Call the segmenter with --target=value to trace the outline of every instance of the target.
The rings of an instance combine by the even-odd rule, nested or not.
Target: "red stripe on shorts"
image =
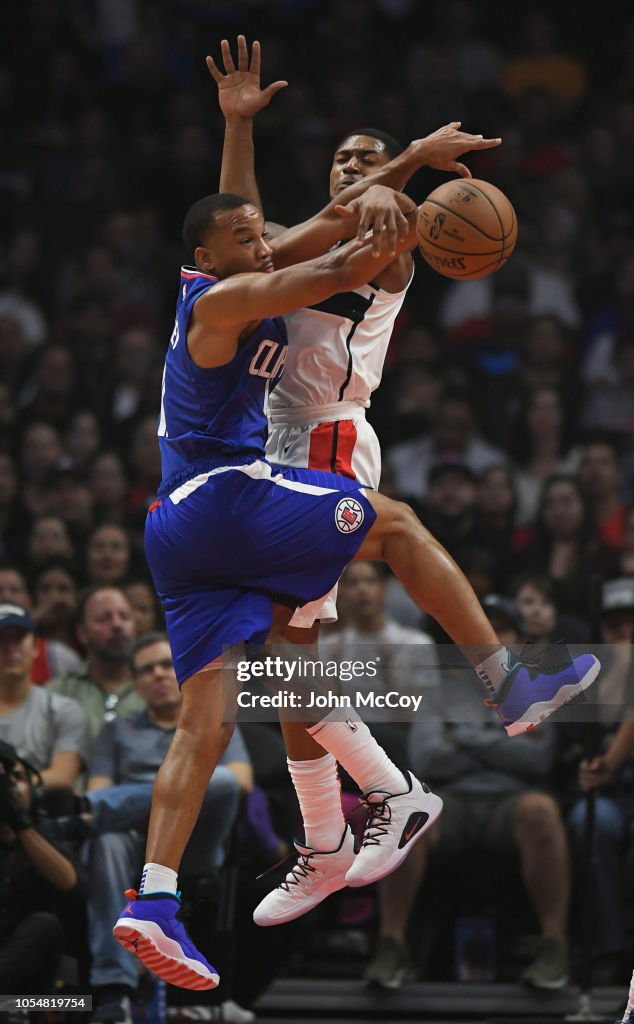
[[[353,421],[349,420],[319,423],[311,432],[308,461],[308,468],[323,470],[355,479],[355,474],[352,468],[352,458],[357,438],[357,431]]]

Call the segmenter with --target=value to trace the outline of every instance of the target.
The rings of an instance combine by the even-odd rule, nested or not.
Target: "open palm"
[[[221,50],[225,74],[220,71],[212,57],[208,56],[206,60],[207,66],[218,87],[219,105],[225,118],[251,118],[267,106],[274,95],[289,83],[280,80],[270,85],[263,91],[260,87],[260,66],[261,60],[260,45],[258,41],[253,42],[250,62],[245,36],[241,35],[237,37],[238,53],[238,68],[236,69],[228,40],[221,40]]]

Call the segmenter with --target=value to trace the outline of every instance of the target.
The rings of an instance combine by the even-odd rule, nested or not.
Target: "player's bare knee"
[[[420,531],[422,526],[421,522],[412,508],[405,502],[395,501],[392,508],[393,518],[393,532],[400,536],[410,536]]]

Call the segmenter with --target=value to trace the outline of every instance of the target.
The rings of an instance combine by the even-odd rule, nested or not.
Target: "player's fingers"
[[[454,171],[460,176],[464,178],[471,178],[472,176],[471,172],[467,166],[459,162],[452,162],[448,167],[448,169]]]
[[[251,66],[249,71],[258,78],[260,77],[260,61],[262,53],[258,39],[254,39],[251,49]]]
[[[241,71],[247,71],[249,67],[247,43],[244,35],[238,35],[237,39],[238,57],[238,69]]]
[[[222,73],[220,72],[211,56],[206,56],[206,64],[211,75],[216,83],[220,83],[223,77]]]
[[[268,86],[262,93],[263,98],[269,103],[273,96],[279,91],[287,86],[289,82],[283,81],[278,81]]]
[[[251,73],[258,77],[260,76],[261,56],[261,48],[258,40],[254,40],[252,46],[250,70]]]
[[[224,39],[221,42],[221,52],[222,54],[224,67],[227,74],[235,73],[235,67],[228,40]]]
[[[340,204],[337,204],[334,209],[334,211],[338,216],[345,217],[352,217],[355,215],[355,211],[348,206]]]
[[[383,243],[383,230],[385,222],[385,211],[377,211],[374,217],[374,222],[372,228],[372,256],[380,256]]]
[[[384,225],[385,227],[385,244],[389,253],[395,253],[396,249],[396,245],[398,238],[398,227],[396,214],[400,211],[389,211],[385,219]]]
[[[502,142],[502,138],[489,139],[479,138],[474,142],[470,148],[478,150],[492,148],[499,146]]]
[[[409,231],[409,223],[407,218],[400,209],[398,212],[397,222],[398,234],[399,238],[404,239],[407,235]]]

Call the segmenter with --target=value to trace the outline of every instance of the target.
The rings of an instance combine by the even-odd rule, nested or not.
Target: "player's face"
[[[207,272],[212,273],[222,279],[239,273],[254,272],[271,273],[274,269],[272,258],[272,251],[268,243],[263,216],[254,206],[249,204],[232,210],[222,211],[216,215],[214,226],[205,239],[206,245],[196,250],[196,262]]]
[[[330,174],[330,196],[333,197],[346,188],[374,172],[379,168],[389,162],[390,158],[382,141],[371,136],[353,135],[343,141],[335,153]]]

